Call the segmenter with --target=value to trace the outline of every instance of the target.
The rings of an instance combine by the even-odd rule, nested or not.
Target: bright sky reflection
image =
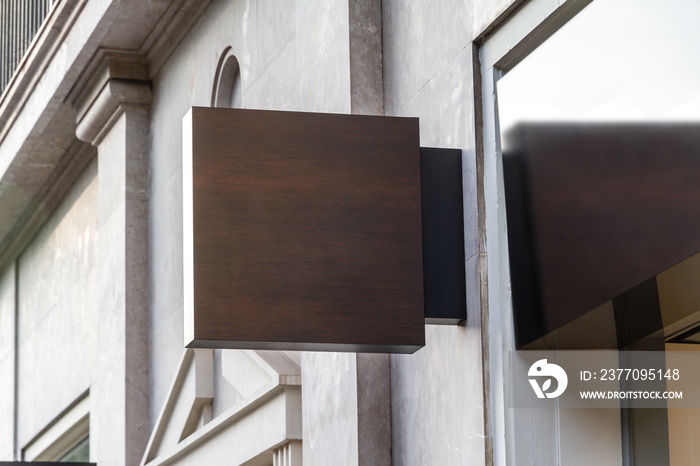
[[[521,121],[700,121],[700,0],[596,0],[498,82],[498,92],[500,125],[503,132]]]

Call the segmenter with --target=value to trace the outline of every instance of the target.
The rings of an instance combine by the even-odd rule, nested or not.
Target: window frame
[[[505,204],[505,195],[496,85],[497,81],[594,0],[530,0],[522,5],[508,18],[493,31],[484,37],[479,37],[475,42],[479,47],[479,70],[474,74],[481,79],[475,85],[477,89],[477,115],[481,115],[481,129],[477,123],[477,141],[477,157],[482,169],[482,179],[477,189],[483,202],[483,233],[485,240],[482,252],[487,262],[487,285],[488,315],[483,318],[482,334],[486,340],[484,344],[484,372],[488,378],[484,381],[488,386],[486,432],[492,443],[493,465],[516,465],[515,446],[515,415],[507,409],[505,387],[512,385],[511,374],[508,370],[509,353],[516,350],[511,296]]]
[[[89,437],[90,425],[90,399],[87,393],[79,398],[44,429],[22,449],[22,461],[57,461],[81,442]]]

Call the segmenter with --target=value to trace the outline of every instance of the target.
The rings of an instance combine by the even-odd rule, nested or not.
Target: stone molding
[[[207,449],[213,454],[229,455],[226,464],[262,464],[272,457],[274,466],[302,466],[301,367],[288,353],[280,352],[243,350],[228,353],[233,359],[228,362],[236,378],[244,377],[241,372],[235,370],[237,360],[239,364],[243,359],[268,376],[265,380],[259,379],[260,384],[255,386],[251,393],[244,395],[232,406],[212,419],[211,414],[196,410],[213,400],[214,369],[213,365],[213,350],[186,348],[181,356],[179,366],[150,436],[150,440],[139,466],[159,466],[185,464],[197,464],[198,454]],[[190,423],[193,411],[199,423],[195,427]],[[217,443],[217,438],[221,440],[227,431],[232,437]]]
[[[88,0],[63,0],[50,10],[21,60],[17,65],[15,72],[0,96],[0,145],[2,143],[31,96],[33,95],[42,76],[46,71],[61,49],[61,45],[70,31]]]
[[[47,204],[42,198],[44,192],[54,192],[51,179],[60,178],[63,184],[77,173],[53,174],[47,169],[38,170],[34,161],[40,159],[42,167],[64,165],[62,160],[74,152],[86,153],[77,139],[98,145],[105,132],[130,104],[145,109],[150,100],[148,82],[191,29],[211,0],[123,0],[117,1],[55,0],[51,10],[0,98],[0,249],[0,266],[9,263],[21,250],[21,243],[32,237],[26,218],[38,219],[41,215],[32,214],[37,202]],[[130,93],[130,98],[122,93],[126,84],[134,84],[138,90]],[[106,86],[110,78],[130,81]],[[98,102],[97,97],[102,91],[109,93]],[[106,79],[99,74],[106,69],[110,69]],[[76,108],[84,111],[76,118]],[[54,206],[58,198],[47,201]],[[27,238],[17,236],[20,230]],[[82,126],[76,131],[76,121]],[[33,222],[33,228],[41,223]]]
[[[76,86],[77,92],[72,96],[73,104],[77,111],[77,123],[76,134],[79,139],[97,146],[102,139],[122,113],[130,108],[141,108],[148,107],[151,99],[151,87],[145,64],[137,57],[124,54],[112,54],[108,52],[102,54],[102,59],[89,78],[83,80]]]

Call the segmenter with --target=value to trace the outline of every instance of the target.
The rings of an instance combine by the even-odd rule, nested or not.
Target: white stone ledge
[[[288,385],[281,385],[277,381],[273,381],[261,389],[253,396],[238,404],[217,417],[173,447],[149,462],[142,462],[140,466],[163,466],[175,463],[179,460],[192,453],[201,446],[248,416],[253,416],[265,406],[277,400],[280,396],[300,398],[300,394],[290,391]],[[273,441],[264,450],[251,453],[251,457],[257,453],[263,453],[279,446],[290,440],[300,440],[300,435],[292,435],[296,438],[288,438],[288,433]],[[284,409],[276,414],[284,425],[276,426],[285,431],[288,423],[286,419],[287,411],[286,406],[290,401],[285,400],[283,404]],[[242,440],[250,436],[258,436],[263,432],[236,432],[236,436]],[[269,431],[278,429],[267,429]]]

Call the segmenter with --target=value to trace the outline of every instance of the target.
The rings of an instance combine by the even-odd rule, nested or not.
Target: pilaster
[[[77,137],[97,147],[98,155],[98,224],[99,282],[94,284],[99,290],[101,306],[95,310],[99,315],[100,369],[91,391],[91,399],[95,399],[91,416],[91,456],[102,465],[135,465],[139,463],[147,442],[149,430],[148,407],[148,369],[149,241],[148,235],[150,87],[145,66],[138,58],[127,55],[106,53],[74,97],[73,103],[77,110]]]

